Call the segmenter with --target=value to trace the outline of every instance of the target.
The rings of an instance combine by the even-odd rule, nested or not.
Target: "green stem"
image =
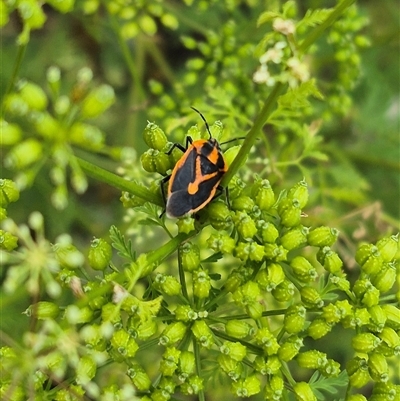
[[[249,153],[261,130],[265,124],[273,109],[276,104],[277,98],[283,87],[282,83],[278,82],[275,85],[267,99],[263,107],[255,121],[254,124],[248,133],[240,150],[238,154],[230,166],[223,179],[221,183],[223,187],[227,185],[231,179],[236,173],[240,167],[245,161]]]
[[[24,54],[27,46],[27,42],[23,44],[19,45],[17,55],[13,69],[12,75],[6,90],[4,96],[7,96],[12,90],[15,84],[20,68]],[[1,111],[2,117],[6,116],[5,115],[5,112],[3,107],[2,106]]]
[[[334,23],[341,14],[357,0],[344,0],[337,5],[337,6],[327,18],[323,23],[315,27],[306,37],[301,43],[298,48],[299,56],[303,55],[308,49],[311,45],[315,43],[325,30]]]
[[[158,196],[144,187],[135,183],[135,182],[128,181],[123,178],[87,161],[77,157],[76,159],[83,170],[92,177],[97,179],[123,191],[126,191],[141,198],[145,200],[153,203],[160,206],[164,206],[161,196]]]
[[[199,377],[202,377],[201,361],[200,350],[199,346],[196,340],[194,338],[193,340],[193,352],[195,356],[196,366],[196,372]],[[201,401],[205,401],[205,397],[204,390],[200,390],[198,396],[199,396],[198,400]]]

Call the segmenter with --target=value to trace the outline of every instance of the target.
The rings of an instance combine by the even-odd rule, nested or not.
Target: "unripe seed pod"
[[[274,376],[270,377],[264,388],[264,400],[269,401],[280,400],[282,396],[284,389],[284,382],[283,378],[277,375],[272,375]]]
[[[260,261],[263,259],[264,255],[264,247],[253,241],[249,241],[251,242],[240,242],[236,245],[235,254],[238,258],[244,261],[249,260],[256,261]]]
[[[245,212],[236,212],[236,213],[233,218],[233,220],[238,232],[241,236],[243,239],[247,240],[252,239],[257,232],[257,229],[254,220]]]
[[[309,384],[305,382],[297,382],[293,387],[294,393],[296,400],[297,401],[317,401],[317,398],[313,392]]]
[[[207,208],[208,216],[212,227],[219,231],[228,229],[232,224],[232,219],[231,214],[229,209],[225,203],[220,201],[210,203]]]
[[[361,394],[353,394],[349,396],[346,399],[346,401],[369,401]]]
[[[381,341],[378,337],[371,333],[359,333],[352,338],[352,345],[356,352],[368,353],[374,350],[381,342]]]
[[[307,203],[308,199],[308,192],[307,183],[303,180],[302,180],[289,190],[287,196],[290,199],[295,199],[299,202],[299,206],[301,209],[305,207]]]
[[[290,263],[291,268],[292,266],[293,272],[298,279],[305,282],[309,282],[314,280],[317,276],[317,273],[315,269],[307,259],[301,256],[296,256]]]
[[[253,339],[257,342],[256,343],[263,347],[264,352],[268,355],[272,355],[276,354],[280,346],[279,345],[275,336],[271,333],[269,329],[265,327],[259,329]]]
[[[252,192],[252,196],[260,210],[265,211],[269,210],[275,203],[275,196],[270,184],[269,181],[264,179],[265,180],[260,180],[253,185]]]
[[[105,270],[108,266],[112,256],[112,249],[110,245],[103,239],[96,238],[92,240],[91,245],[88,256],[88,261],[91,267],[95,270]]]
[[[177,224],[178,228],[178,232],[181,233],[189,234],[194,231],[195,231],[195,219],[190,215],[186,215],[185,217],[181,218],[179,218],[176,224]]]
[[[166,327],[161,335],[160,340],[160,344],[164,345],[165,346],[169,346],[173,345],[182,339],[186,332],[187,328],[185,324],[181,322],[176,322],[172,323]]]
[[[177,295],[181,293],[181,285],[177,279],[175,277],[162,274],[158,274],[155,279],[155,284],[157,288],[158,288],[167,295],[172,296]]]
[[[17,144],[10,150],[4,159],[4,163],[7,168],[20,170],[25,168],[38,161],[42,157],[43,149],[41,143],[35,139],[31,138]]]
[[[1,145],[4,146],[9,146],[14,145],[21,140],[22,134],[22,130],[17,124],[9,123],[0,117],[0,132],[2,132],[2,138]]]
[[[389,371],[387,361],[385,356],[376,352],[374,352],[368,355],[368,366],[370,375],[373,380],[380,382],[386,383],[389,379]]]
[[[300,226],[287,231],[283,236],[281,236],[280,240],[283,247],[289,251],[300,247],[306,244],[307,242],[307,235],[309,231],[308,227]]]
[[[297,356],[296,360],[300,367],[306,368],[309,369],[319,369],[327,364],[328,359],[326,354],[322,352],[315,350],[309,350],[311,351],[306,351],[301,353]]]
[[[294,333],[298,333],[303,330],[305,322],[306,314],[306,310],[303,305],[295,304],[289,307],[286,312],[284,318],[284,327],[287,332],[292,334]]]
[[[236,240],[227,235],[219,234],[212,234],[208,240],[207,241],[208,246],[213,250],[216,252],[221,252],[227,254],[232,254],[235,248]]]
[[[376,247],[377,247],[384,262],[391,262],[395,256],[398,250],[399,244],[399,234],[395,235],[391,235],[393,236],[383,238],[376,243]]]
[[[179,360],[179,369],[181,373],[181,375],[183,374],[187,377],[195,372],[195,357],[193,353],[194,352],[186,351],[182,351]]]
[[[234,338],[236,338],[241,339],[246,337],[252,333],[254,329],[251,325],[243,320],[230,320],[226,323],[225,328],[225,330],[228,335]]]
[[[41,301],[37,303],[29,306],[24,313],[29,317],[29,316],[33,316],[39,320],[54,319],[58,317],[60,310],[59,306],[51,302],[43,301]]]
[[[237,380],[240,376],[243,370],[243,368],[242,364],[236,361],[229,356],[228,355],[220,354],[217,359],[219,365],[222,370],[233,380]]]
[[[97,366],[95,361],[93,357],[90,355],[84,355],[79,358],[78,364],[76,368],[76,380],[77,384],[81,384],[84,385],[88,383],[95,375],[97,370]]]
[[[6,179],[0,179],[0,206],[4,207],[4,208],[8,206],[10,203],[15,202],[19,199],[20,193],[16,185],[12,180]]]
[[[233,211],[243,211],[249,213],[252,211],[255,205],[253,200],[249,196],[241,195],[233,200],[231,206]]]
[[[322,226],[314,229],[310,231],[307,237],[309,245],[314,246],[321,247],[328,246],[332,246],[337,239],[339,233],[338,229]]]
[[[265,222],[264,220],[261,220],[257,222],[257,226],[259,230],[259,232],[264,243],[269,243],[273,244],[279,236],[279,233],[277,229],[273,223],[269,222]]]
[[[214,340],[212,332],[204,320],[196,320],[191,328],[192,332],[196,339],[199,344],[203,347],[208,349],[212,347],[214,343]]]
[[[7,251],[11,251],[15,249],[18,245],[18,237],[15,236],[10,233],[3,230],[0,230],[0,249],[3,249]]]
[[[332,324],[327,322],[322,318],[317,318],[313,320],[308,328],[308,335],[315,340],[323,337],[330,332],[333,326]]]
[[[137,388],[140,391],[146,391],[150,388],[151,384],[151,381],[149,377],[145,371],[139,364],[135,363],[130,367],[128,369],[127,374],[131,379],[133,383]]]
[[[376,329],[372,331],[377,331],[379,332],[384,328],[387,317],[380,305],[375,305],[368,309],[368,311],[370,315],[373,326]]]
[[[300,291],[301,298],[304,303],[305,306],[311,308],[315,307],[320,308],[324,307],[324,302],[321,297],[319,293],[315,288],[307,286],[304,286]]]
[[[374,275],[378,273],[382,269],[383,265],[383,259],[381,256],[379,251],[375,251],[377,252],[371,254],[368,258],[362,265],[361,267],[363,272],[369,275]]]
[[[144,169],[149,172],[157,172],[162,175],[166,175],[166,173],[171,167],[170,161],[168,156],[164,153],[154,149],[150,149],[143,153],[141,157],[141,162]]]
[[[239,362],[243,360],[246,355],[246,347],[240,343],[236,342],[224,341],[223,345],[219,348],[221,353],[228,355],[233,359]]]
[[[211,281],[207,270],[200,269],[192,272],[193,280],[193,294],[197,297],[201,299],[207,298],[211,289]]]
[[[370,375],[369,375],[367,362],[363,358],[356,357],[347,362],[346,369],[348,373],[350,383],[353,387],[360,388],[367,384],[371,379]]]
[[[272,294],[275,299],[280,302],[286,302],[292,299],[294,295],[295,291],[295,287],[292,282],[286,279],[283,282],[277,286],[273,291],[272,289]]]
[[[280,284],[285,280],[285,275],[283,270],[281,266],[277,263],[270,263],[266,269],[260,269],[256,276],[256,280],[260,287],[261,288],[269,292],[273,290]]]
[[[291,336],[286,339],[286,341],[282,343],[278,351],[278,357],[283,361],[287,362],[291,360],[297,355],[298,355],[299,351],[303,345],[303,340],[300,338],[296,336]]]
[[[294,227],[300,224],[301,216],[301,209],[297,200],[292,200],[287,198],[281,200],[278,205],[278,213],[281,219],[281,224],[286,227]]]
[[[378,334],[379,338],[391,348],[399,348],[398,352],[399,350],[400,352],[400,340],[399,336],[394,329],[393,329],[389,327],[384,327],[380,333]]]
[[[371,279],[372,284],[382,293],[388,292],[394,285],[396,278],[397,271],[395,262],[391,262],[389,263],[384,263],[381,270],[377,274],[372,276]]]
[[[153,123],[149,122],[148,122],[143,134],[144,140],[147,145],[151,148],[161,151],[163,151],[168,141],[166,136],[162,129],[157,125]]]
[[[330,249],[330,247],[323,247],[318,251],[317,255],[317,259],[323,266],[325,270],[332,274],[338,274],[341,270],[343,263],[338,254]]]
[[[375,254],[380,255],[379,251],[377,247],[371,244],[364,244],[358,247],[355,255],[355,259],[360,266],[362,266],[372,254]]]
[[[381,306],[383,310],[386,315],[387,319],[386,323],[387,325],[395,330],[400,330],[400,312],[399,308],[394,305],[390,304],[385,304]]]
[[[180,246],[179,250],[179,254],[180,262],[184,270],[190,272],[195,270],[200,267],[200,250],[198,246],[190,242],[186,242]]]

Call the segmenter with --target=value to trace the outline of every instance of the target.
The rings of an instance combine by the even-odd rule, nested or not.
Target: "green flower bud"
[[[81,111],[81,115],[83,119],[89,118],[93,118],[98,116],[104,112],[113,104],[115,100],[115,96],[113,88],[108,85],[104,84],[96,88],[91,91],[82,102]]]
[[[274,244],[270,244],[266,243],[264,247],[265,255],[266,259],[272,260],[277,262],[281,261],[285,261],[287,260],[287,256],[288,250],[284,248],[280,245]]]
[[[318,307],[316,308],[321,308],[324,306],[324,302],[321,297],[319,293],[315,288],[307,286],[305,286],[301,288],[300,293],[302,301],[306,307],[311,308]]]
[[[31,82],[26,82],[26,81],[21,84],[19,93],[22,98],[31,110],[42,110],[46,109],[48,103],[46,94],[41,87]]]
[[[210,248],[216,252],[221,252],[225,254],[232,254],[235,247],[236,243],[235,239],[230,237],[230,236],[223,234],[212,234],[208,240],[207,239],[207,243],[209,247]]]
[[[130,358],[134,357],[139,347],[133,338],[129,335],[127,331],[123,329],[115,330],[110,340],[111,344],[116,351],[121,355],[126,358]]]
[[[198,394],[204,388],[203,379],[198,376],[191,376],[186,382],[181,384],[180,388],[183,394],[190,395]]]
[[[187,216],[178,219],[176,223],[178,228],[178,232],[181,233],[189,234],[194,231],[195,231],[195,220],[191,215],[187,215]]]
[[[301,209],[297,200],[294,200],[286,198],[285,199],[281,199],[278,205],[278,213],[281,219],[281,224],[286,227],[294,227],[300,225],[301,215]]]
[[[300,280],[304,282],[308,282],[313,281],[317,277],[317,273],[315,269],[307,259],[301,256],[297,256],[290,262],[290,266],[292,267],[294,275]]]
[[[349,280],[347,280],[345,275],[344,274],[342,275],[331,276],[330,279],[331,282],[336,285],[336,287],[342,291],[347,292],[350,290],[350,284]]]
[[[246,398],[258,393],[262,390],[260,388],[261,384],[259,378],[255,375],[251,375],[244,379],[241,379],[231,384],[232,391],[236,396]]]
[[[252,334],[254,330],[252,326],[248,323],[243,320],[230,320],[226,323],[225,328],[226,334],[234,338],[241,339],[246,338],[247,336]]]
[[[295,287],[292,282],[286,279],[274,289],[271,292],[273,296],[277,301],[282,302],[286,302],[292,299],[294,295],[295,291]]]
[[[317,401],[317,398],[313,392],[310,385],[308,383],[304,382],[297,382],[293,387],[294,393],[296,400],[297,401]]]
[[[376,247],[377,247],[384,262],[391,262],[395,256],[398,250],[399,246],[399,234],[395,235],[391,235],[393,236],[383,238],[376,243]]]
[[[353,311],[353,312],[342,319],[342,324],[344,328],[351,328],[362,327],[368,324],[370,320],[370,316],[367,309],[365,308],[358,308]]]
[[[397,401],[398,397],[400,394],[400,386],[394,384],[390,382],[382,383],[384,382],[376,382],[372,390],[372,395],[369,399],[369,400],[374,401]]]
[[[371,319],[373,330],[374,331],[376,331],[381,332],[381,331],[385,325],[387,318],[385,313],[380,305],[375,305],[368,309],[368,311]]]
[[[284,327],[287,332],[292,334],[294,333],[298,333],[303,330],[306,318],[306,310],[304,306],[298,304],[294,304],[289,307],[286,312],[284,318]]]
[[[178,280],[174,277],[172,276],[168,276],[160,273],[156,276],[155,280],[155,284],[156,288],[158,288],[167,295],[172,296],[177,295],[181,293],[181,285]]]
[[[303,340],[300,338],[296,336],[290,336],[282,343],[278,351],[278,356],[282,361],[287,362],[288,362],[294,358],[298,354],[300,350],[303,345]]]
[[[232,380],[238,380],[241,375],[243,368],[242,364],[236,361],[229,356],[228,355],[220,354],[217,359],[218,363],[221,368],[231,379]]]
[[[135,325],[135,332],[134,330],[135,336],[133,336],[133,337],[143,341],[148,339],[154,335],[157,332],[158,328],[157,324],[155,320],[151,318],[149,318],[144,321],[140,321],[139,323]],[[131,321],[133,321],[134,317],[130,317]]]
[[[385,304],[381,306],[383,310],[386,315],[387,319],[386,323],[387,325],[395,330],[400,330],[400,312],[399,308],[394,305],[390,304]]]
[[[149,377],[145,371],[139,364],[135,363],[130,367],[128,369],[127,374],[131,379],[136,388],[140,391],[146,391],[150,389],[151,385],[151,381]]]
[[[264,243],[269,243],[274,244],[278,237],[279,237],[279,233],[277,229],[273,223],[264,221],[265,220],[259,220],[257,223],[258,230]]]
[[[79,358],[78,364],[76,368],[76,381],[79,386],[79,384],[83,385],[87,384],[95,375],[97,370],[97,366],[95,361],[91,355],[85,355]]]
[[[17,125],[12,123],[9,123],[1,118],[0,119],[0,132],[2,133],[1,142],[1,146],[7,146],[14,145],[20,141],[22,136],[22,132],[21,128]]]
[[[249,215],[245,212],[236,212],[233,218],[233,221],[236,227],[239,234],[243,239],[248,240],[252,239],[257,232],[256,224],[255,223]]]
[[[273,290],[280,284],[285,280],[285,274],[280,264],[276,263],[270,263],[267,268],[259,270],[256,276],[256,281],[260,287],[260,288],[269,292]]]
[[[112,255],[112,249],[110,245],[103,239],[94,238],[91,243],[91,246],[89,250],[88,257],[88,261],[90,266],[95,270],[105,270],[108,266],[110,262]]]
[[[308,328],[308,335],[315,340],[323,337],[330,332],[332,328],[332,324],[327,322],[322,318],[317,318],[313,320]]]
[[[381,270],[375,275],[371,277],[371,281],[374,286],[382,293],[388,292],[395,284],[397,271],[395,262],[388,263],[384,263]]]
[[[231,199],[233,199],[239,196],[243,191],[246,186],[246,185],[238,176],[234,176],[231,180],[229,184],[229,194]]]
[[[309,369],[320,369],[324,367],[327,363],[328,361],[327,356],[325,353],[315,350],[310,350],[299,354],[296,359],[300,367],[306,368]]]
[[[252,261],[260,261],[263,259],[264,255],[264,247],[253,241],[249,241],[251,242],[240,242],[236,245],[235,254],[238,258],[244,261],[248,260],[249,259]]]
[[[37,303],[29,306],[24,313],[29,317],[33,316],[39,320],[54,319],[58,317],[60,310],[59,306],[51,302],[43,301]]]
[[[264,327],[260,329],[259,329],[254,337],[254,339],[258,345],[262,346],[263,350],[266,355],[273,355],[277,353],[280,347],[276,338],[277,337],[273,335],[268,328]]]
[[[340,232],[336,229],[322,226],[314,229],[310,231],[307,237],[309,245],[314,246],[320,247],[331,246],[335,243]]]
[[[195,357],[193,353],[194,352],[186,351],[181,351],[181,356],[179,360],[179,371],[180,373],[179,378],[184,380],[195,372]]]
[[[319,370],[323,376],[328,377],[336,377],[340,374],[341,370],[340,363],[332,359],[328,359],[326,364],[321,368]]]
[[[274,205],[275,201],[275,196],[270,184],[268,180],[264,179],[258,181],[253,185],[252,192],[252,196],[255,201],[256,205],[263,211],[267,211]]]
[[[251,213],[255,205],[253,200],[249,196],[241,195],[233,200],[231,206],[233,211],[243,211],[249,213]]]
[[[197,297],[201,299],[207,298],[211,289],[211,281],[207,270],[199,269],[194,271],[193,271],[192,275],[193,279],[193,294]]]
[[[154,149],[149,149],[144,153],[142,154],[141,159],[142,166],[146,171],[151,172],[157,172],[163,175],[166,175],[166,173],[171,167],[170,161],[168,156],[164,153]]]
[[[18,245],[18,237],[15,236],[3,230],[0,230],[0,249],[3,249],[7,251],[11,251],[15,249]]]
[[[282,364],[280,360],[277,355],[272,355],[267,358],[267,359],[265,363],[264,370],[268,375],[273,375],[279,373],[282,367]]]
[[[326,322],[332,324],[338,323],[341,319],[342,317],[339,308],[334,304],[330,304],[328,305],[323,307],[322,310],[321,318]]]
[[[287,231],[280,239],[282,246],[289,251],[304,246],[307,242],[307,235],[309,231],[308,227],[300,226]]]
[[[283,378],[277,375],[272,375],[274,376],[270,377],[264,388],[264,397],[265,401],[271,401],[280,400],[282,397],[284,389],[284,382]]]
[[[355,282],[353,289],[354,293],[361,302],[368,307],[379,304],[379,298],[380,294],[379,290],[374,287],[368,279],[360,279]]]
[[[263,310],[263,307],[261,303],[257,301],[249,301],[245,306],[246,313],[253,319],[257,319],[261,318]]]
[[[80,308],[77,306],[72,304],[72,305],[67,306],[65,310],[65,317],[67,321],[71,324],[81,324],[90,322],[93,318],[93,310],[87,306],[84,306]]]
[[[161,128],[155,124],[150,122],[148,122],[143,134],[144,139],[146,144],[151,148],[161,151],[162,151],[167,144],[167,138],[165,134]]]
[[[178,305],[175,310],[175,315],[177,320],[185,322],[196,320],[198,317],[198,313],[193,310],[189,305]]]
[[[221,347],[220,345],[220,352],[223,354],[228,355],[233,359],[239,362],[243,360],[246,355],[246,347],[240,343],[239,342],[235,342],[225,341]]]
[[[70,128],[68,137],[70,142],[82,148],[86,148],[93,152],[101,150],[104,147],[105,137],[104,133],[97,127],[92,125],[80,122],[75,122]]]
[[[385,356],[376,352],[374,352],[368,355],[368,367],[371,378],[375,381],[386,383],[389,379],[389,371],[387,361]]]
[[[364,333],[360,333],[355,335],[352,339],[352,345],[355,351],[365,353],[369,353],[375,349],[381,342],[381,341],[378,337],[371,333],[366,332]]]
[[[163,358],[160,364],[160,371],[162,375],[167,376],[173,376],[174,372],[177,370],[178,366],[179,359],[181,352],[181,351],[173,347],[168,347],[165,352],[163,356]]]
[[[250,270],[243,267],[242,268],[233,270],[232,272],[227,279],[225,283],[225,289],[230,292],[233,292],[237,290],[241,284],[242,284],[249,278],[248,270]]]
[[[347,362],[346,368],[349,376],[350,383],[353,387],[360,388],[367,384],[371,379],[370,375],[369,375],[367,362],[362,358],[356,357]]]
[[[196,338],[198,342],[201,346],[205,348],[210,349],[214,343],[214,340],[212,332],[209,327],[204,320],[199,320],[195,321],[191,329],[193,334]]]
[[[307,184],[305,180],[302,180],[289,190],[287,196],[288,198],[294,200],[295,198],[298,202],[301,209],[305,207],[307,203],[308,199],[308,191]]]
[[[232,221],[231,214],[228,207],[224,202],[220,201],[216,201],[209,204],[207,208],[208,217],[213,228],[219,231],[228,229],[232,226]]]
[[[4,164],[7,168],[12,169],[16,169],[21,170],[27,167],[41,159],[43,151],[41,143],[35,139],[31,138],[23,141],[14,146],[4,158]]]

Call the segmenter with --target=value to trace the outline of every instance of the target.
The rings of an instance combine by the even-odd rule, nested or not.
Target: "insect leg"
[[[174,143],[171,147],[166,153],[168,155],[170,155],[175,148],[177,148],[183,152],[184,153],[185,153],[189,146],[193,141],[191,137],[189,136],[186,137],[186,142],[185,147],[178,143]]]
[[[160,185],[161,192],[164,203],[165,206],[163,211],[162,212],[159,217],[160,218],[165,214],[166,210],[167,197],[166,197],[164,185],[170,180],[171,176],[172,175],[168,175],[161,180]]]

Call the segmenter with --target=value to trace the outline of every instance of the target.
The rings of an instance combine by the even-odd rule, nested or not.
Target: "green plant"
[[[304,9],[294,1],[272,2],[266,11],[257,1],[195,2],[142,2],[124,3],[115,1],[47,2],[56,9],[82,19],[107,17],[135,86],[130,95],[138,105],[151,93],[157,100],[146,113],[156,121],[147,123],[142,136],[148,149],[106,144],[107,117],[119,93],[109,84],[95,84],[92,70],[81,67],[71,83],[56,66],[47,69],[46,89],[30,80],[16,80],[34,29],[42,28],[46,17],[39,2],[25,0],[14,3],[2,3],[2,24],[6,24],[13,9],[19,10],[23,28],[17,39],[19,52],[2,101],[1,139],[5,177],[0,180],[0,259],[2,267],[2,313],[8,308],[25,311],[25,322],[15,333],[2,324],[0,393],[3,399],[84,400],[216,400],[226,397],[227,388],[235,399],[274,400],[366,400],[398,399],[400,388],[396,374],[396,359],[400,352],[399,234],[394,234],[394,220],[386,216],[378,239],[353,243],[340,217],[351,206],[364,204],[367,181],[340,152],[324,143],[321,129],[352,110],[352,95],[361,63],[359,52],[369,40],[358,32],[368,23],[350,0],[339,1],[334,8]],[[159,184],[183,154],[178,149],[166,156],[174,140],[208,137],[197,125],[185,128],[197,116],[188,109],[193,103],[207,116],[214,138],[230,140],[247,131],[243,144],[223,151],[229,166],[221,185],[229,187],[230,207],[223,198],[214,200],[195,215],[173,220],[158,217],[164,207]],[[83,222],[86,208],[72,212],[70,204],[80,204],[69,191],[68,178],[75,193],[83,194],[89,186],[87,175],[122,191],[120,200],[126,211],[123,221],[114,218],[107,237],[104,230],[89,243],[72,229],[56,231],[50,206]],[[198,54],[188,60],[179,80],[150,38],[163,29],[176,30],[186,24],[179,33],[184,46]],[[13,206],[24,205],[24,192],[39,186],[47,202],[43,214],[28,207],[28,216],[20,222]],[[146,86],[141,63],[145,46],[165,76],[163,80],[151,78]],[[118,175],[107,170],[96,155],[118,162]],[[318,217],[319,202],[338,208]],[[328,81],[322,71],[329,62],[335,66]],[[229,16],[218,32],[218,16]],[[136,45],[136,59],[129,50],[130,40]],[[337,173],[347,167],[348,181]],[[333,170],[322,171],[329,159]],[[330,343],[342,338],[336,349]],[[209,18],[210,29],[203,28]]]

